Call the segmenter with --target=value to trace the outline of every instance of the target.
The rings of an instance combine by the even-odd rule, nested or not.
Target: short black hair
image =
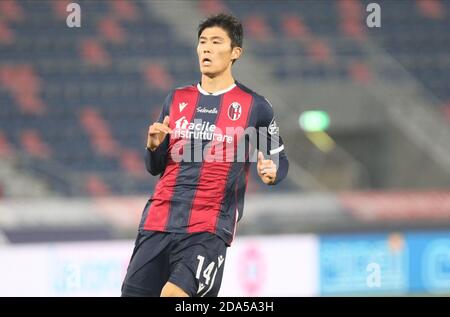
[[[198,29],[198,40],[200,37],[202,32],[207,28],[216,26],[220,27],[226,31],[231,40],[231,48],[238,47],[242,48],[243,42],[243,28],[241,22],[234,16],[229,14],[221,13],[216,15],[208,17],[208,18],[199,24]]]

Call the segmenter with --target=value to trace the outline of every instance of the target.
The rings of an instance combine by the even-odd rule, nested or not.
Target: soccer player
[[[144,209],[134,249],[122,288],[122,296],[161,296],[165,297],[200,296],[217,296],[220,288],[227,248],[233,240],[237,223],[243,215],[244,198],[249,168],[257,155],[257,173],[266,185],[275,185],[286,177],[289,165],[270,102],[233,79],[231,68],[242,54],[243,29],[241,23],[232,15],[220,14],[207,19],[199,25],[197,53],[201,74],[201,81],[197,84],[175,89],[166,98],[159,120],[149,126],[146,153],[146,168],[153,175],[161,175],[154,192]],[[250,153],[240,160],[238,145],[242,145]],[[256,142],[251,133],[246,133],[250,129],[258,130]]]

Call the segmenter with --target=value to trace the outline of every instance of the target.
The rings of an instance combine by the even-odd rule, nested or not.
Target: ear
[[[232,50],[231,54],[231,58],[232,60],[236,60],[239,59],[243,51],[242,48],[238,47],[234,47]]]

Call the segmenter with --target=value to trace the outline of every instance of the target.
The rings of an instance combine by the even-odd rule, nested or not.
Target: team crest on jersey
[[[241,116],[242,112],[242,108],[240,104],[238,102],[234,102],[229,106],[228,111],[228,115],[230,119],[234,121],[238,120]]]

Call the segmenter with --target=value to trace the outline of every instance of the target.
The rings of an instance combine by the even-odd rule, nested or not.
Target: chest
[[[170,111],[170,126],[176,133],[175,137],[183,137],[183,130],[185,135],[190,132],[194,132],[202,134],[208,133],[232,136],[236,131],[246,129],[251,123],[250,116],[251,118],[253,98],[248,94],[237,94],[227,93],[222,95],[216,96],[197,94],[180,94],[174,96]]]

